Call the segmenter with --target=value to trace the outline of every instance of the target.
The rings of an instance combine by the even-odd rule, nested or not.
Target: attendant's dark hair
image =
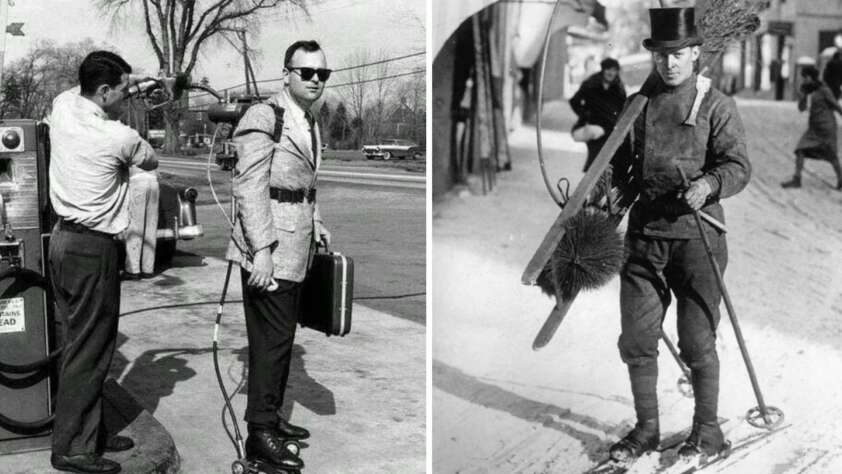
[[[82,95],[92,95],[100,85],[107,84],[112,87],[120,84],[122,74],[127,74],[132,72],[131,66],[120,56],[112,52],[99,50],[92,52],[85,57],[79,68],[78,76]]]
[[[818,81],[819,76],[819,72],[816,67],[811,65],[807,65],[802,68],[800,73],[802,77],[810,77],[813,81]]]
[[[296,51],[300,49],[304,50],[306,52],[313,52],[320,51],[321,47],[317,41],[313,40],[301,40],[295,42],[288,47],[285,53],[284,62],[284,67],[289,67],[293,56]]]
[[[620,69],[620,65],[617,60],[609,57],[604,58],[600,63],[601,67],[601,70],[604,71],[608,69]]]

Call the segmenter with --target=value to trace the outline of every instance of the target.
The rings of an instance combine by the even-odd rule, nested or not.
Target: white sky
[[[248,35],[249,46],[261,49],[261,56],[253,59],[258,80],[280,77],[283,54],[288,45],[297,39],[315,39],[320,42],[327,55],[329,67],[349,66],[348,56],[359,49],[369,49],[375,54],[382,50],[389,56],[397,56],[423,50],[425,43],[425,31],[418,21],[425,18],[425,0],[319,0],[317,5],[311,7],[311,19],[306,19],[301,13],[293,14],[293,19],[285,19],[279,14],[265,15],[260,35]],[[121,54],[137,70],[154,73],[158,70],[157,60],[145,36],[142,17],[112,29],[107,19],[100,16],[94,8],[94,0],[12,0],[14,5],[9,8],[9,22],[23,22],[24,37],[6,36],[6,64],[20,57],[39,39],[52,39],[59,43],[74,42],[89,37]],[[224,42],[207,44],[192,77],[196,82],[203,76],[208,76],[212,86],[218,89],[244,82],[243,61],[230,45]],[[414,69],[424,64],[424,56],[394,63],[393,72],[400,72]]]

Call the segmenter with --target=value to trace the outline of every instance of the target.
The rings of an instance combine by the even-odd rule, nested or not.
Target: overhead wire
[[[419,56],[426,55],[426,51],[418,51],[395,57],[383,59],[367,63],[351,66],[335,69],[332,71],[335,73],[348,71],[385,63],[398,61]],[[276,77],[278,78],[265,79],[252,82],[258,84],[270,82],[276,82],[282,80],[284,77]],[[245,81],[219,90],[221,92],[226,91],[245,86]],[[212,94],[206,93],[203,93],[190,96],[190,99],[195,99],[207,96]]]
[[[337,84],[328,85],[324,88],[335,88],[380,81],[402,77],[418,74],[426,72],[426,68],[420,68],[411,71],[368,79],[357,81],[353,81]],[[192,112],[205,112],[207,109],[199,107],[207,107],[213,104],[203,104],[184,108],[176,108],[175,111]],[[258,83],[273,82],[279,81],[281,79],[275,79],[273,80],[267,80],[257,81]]]

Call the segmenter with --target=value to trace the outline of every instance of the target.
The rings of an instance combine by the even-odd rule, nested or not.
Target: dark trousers
[[[281,408],[288,379],[292,350],[299,314],[301,283],[277,279],[278,289],[272,292],[262,292],[253,290],[246,285],[251,273],[241,269],[244,308],[249,346],[249,367],[248,398],[245,419],[250,430],[276,427],[278,419],[277,411]]]
[[[719,363],[715,345],[716,329],[720,318],[719,307],[721,293],[701,239],[659,239],[630,234],[627,238],[628,260],[621,273],[621,321],[622,333],[619,339],[620,355],[629,367],[638,418],[646,419],[657,418],[657,399],[656,392],[658,347],[665,313],[674,292],[677,302],[677,325],[681,357],[691,369],[696,400],[696,419],[702,422],[716,421],[716,407],[718,396]],[[712,250],[723,272],[727,263],[727,249],[724,235],[708,232]]]
[[[52,452],[61,455],[94,454],[104,434],[101,430],[102,412],[102,387],[113,357],[118,329],[120,298],[119,261],[119,242],[108,236],[79,233],[63,230],[56,226],[51,235],[49,252],[50,274],[55,296],[56,317],[65,346],[60,366],[52,441]]]

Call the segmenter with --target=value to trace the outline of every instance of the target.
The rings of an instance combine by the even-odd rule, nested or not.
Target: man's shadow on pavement
[[[164,348],[147,351],[140,355],[123,378],[121,385],[135,396],[140,404],[150,412],[154,414],[161,399],[172,394],[177,383],[188,380],[197,375],[196,371],[188,366],[188,361],[184,356],[202,355],[211,352],[210,348]]]
[[[552,428],[580,441],[584,452],[592,462],[602,462],[610,442],[593,433],[597,431],[610,435],[621,435],[627,428],[623,422],[615,426],[604,423],[593,417],[576,413],[569,409],[529,399],[515,393],[485,382],[458,369],[438,361],[433,360],[433,386],[438,389],[467,401],[472,404],[508,413],[529,422],[539,423],[548,428]],[[576,428],[583,425],[586,429]]]
[[[304,358],[305,350],[300,344],[294,344],[292,350],[289,379],[284,398],[284,402],[279,414],[285,419],[289,419],[292,414],[295,402],[303,406],[318,415],[327,416],[336,415],[336,404],[333,392],[313,378],[306,371]],[[242,377],[247,379],[248,355],[248,345],[236,351],[238,361],[242,362]],[[239,393],[247,394],[247,383]]]

